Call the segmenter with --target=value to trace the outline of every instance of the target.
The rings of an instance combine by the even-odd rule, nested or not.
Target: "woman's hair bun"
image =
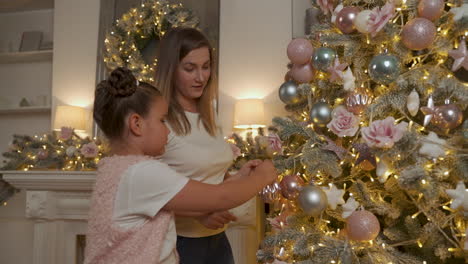
[[[137,87],[137,80],[129,69],[123,67],[119,67],[112,71],[107,81],[108,84],[106,88],[112,95],[124,97],[132,95],[136,91]]]

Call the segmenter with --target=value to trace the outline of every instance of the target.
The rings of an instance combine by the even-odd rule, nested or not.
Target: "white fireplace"
[[[33,264],[81,264],[83,259],[83,253],[89,206],[89,201],[96,174],[96,171],[81,172],[57,171],[52,170],[48,171],[0,171],[4,179],[15,187],[26,192],[25,216],[34,222],[33,247]],[[255,254],[258,243],[258,236],[256,227],[259,220],[255,198],[244,205],[233,210],[241,217],[241,221],[232,225],[226,232],[231,243],[235,259],[237,264],[246,264],[255,263]]]

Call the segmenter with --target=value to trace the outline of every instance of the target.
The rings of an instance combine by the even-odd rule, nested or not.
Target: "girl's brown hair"
[[[96,122],[99,127],[109,139],[121,139],[125,130],[125,119],[129,113],[135,113],[145,118],[149,111],[154,98],[162,95],[155,87],[147,83],[137,81],[130,70],[126,68],[120,67],[112,71],[108,79],[100,82],[97,86],[95,93],[93,116]]]
[[[192,130],[189,122],[182,107],[176,99],[175,75],[180,62],[187,54],[193,50],[204,47],[208,48],[210,53],[211,75],[203,92],[197,103],[197,107],[200,115],[200,120],[207,131],[211,136],[215,136],[217,132],[217,127],[215,119],[215,113],[214,104],[217,105],[218,89],[216,85],[215,76],[216,71],[212,47],[206,37],[197,29],[180,27],[170,30],[163,38],[160,43],[158,54],[158,64],[155,78],[157,86],[160,88],[164,97],[169,104],[168,115],[167,119],[171,127],[177,135],[187,135]]]

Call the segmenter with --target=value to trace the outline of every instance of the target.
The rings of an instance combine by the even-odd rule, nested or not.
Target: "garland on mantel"
[[[5,159],[1,170],[21,170],[25,171],[34,170],[53,170],[76,171],[83,171],[96,170],[99,160],[107,154],[107,147],[102,142],[96,138],[92,139],[88,137],[82,138],[75,133],[73,128],[62,127],[59,132],[52,132],[43,136],[13,135],[13,140],[9,147],[8,151],[2,154]],[[6,206],[6,201],[18,191],[0,178],[0,203]]]

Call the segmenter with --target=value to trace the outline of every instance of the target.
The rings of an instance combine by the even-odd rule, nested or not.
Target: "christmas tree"
[[[279,87],[279,95],[289,113],[287,117],[275,118],[273,122],[283,147],[272,156],[280,175],[277,182],[263,190],[262,197],[269,206],[267,232],[257,254],[259,263],[466,263],[468,259],[468,193],[466,188],[468,181],[468,122],[464,120],[468,99],[468,2],[435,0],[344,0],[340,3],[329,0],[316,0],[307,12],[312,23],[308,37],[291,40],[286,52],[291,62],[283,84]]]

